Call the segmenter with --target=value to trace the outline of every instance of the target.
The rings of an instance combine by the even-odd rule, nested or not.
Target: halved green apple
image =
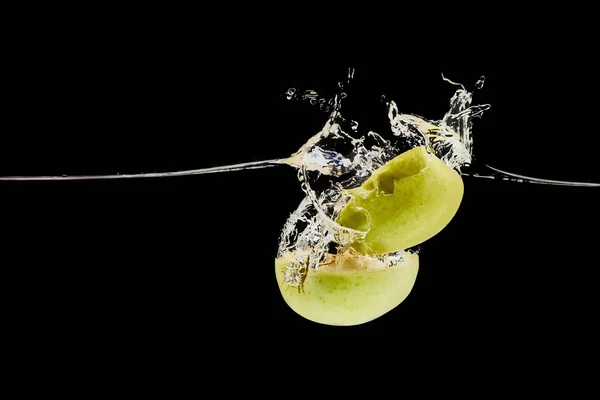
[[[420,146],[412,149],[398,156],[375,171],[370,178],[359,187],[348,191],[352,199],[342,210],[336,221],[341,225],[355,230],[368,231],[364,241],[355,244],[355,248],[362,253],[374,254],[384,254],[407,249],[422,243],[436,235],[448,225],[458,210],[463,198],[464,186],[460,175],[436,156],[428,153],[424,147]]]
[[[413,288],[418,273],[419,261],[417,254],[405,252],[404,262],[389,268],[381,261],[356,254],[353,249],[337,255],[329,254],[317,269],[308,269],[300,286],[291,286],[286,283],[284,278],[286,267],[293,261],[293,254],[289,254],[275,261],[276,276],[281,293],[288,306],[301,316],[314,322],[334,326],[350,326],[364,324],[382,316],[396,307],[405,300]]]

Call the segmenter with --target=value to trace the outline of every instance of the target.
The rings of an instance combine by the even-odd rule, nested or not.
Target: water
[[[196,175],[227,172],[232,172],[242,170],[257,169],[275,166],[285,164],[285,160],[275,160],[267,160],[214,167],[208,168],[170,172],[154,173],[124,174],[92,175],[83,175],[79,176],[75,175],[49,176],[16,176],[0,177],[0,181],[46,181],[69,180],[103,180],[122,179],[145,178],[153,178],[172,177]]]
[[[462,167],[469,167],[473,157],[473,120],[480,117],[491,105],[472,105],[474,93],[467,91],[462,84],[454,82],[442,75],[442,79],[451,84],[459,87],[450,101],[449,109],[442,119],[431,121],[419,116],[407,114],[400,114],[394,101],[388,102],[382,95],[382,102],[388,106],[388,117],[395,133],[402,137],[409,144],[424,140],[444,162],[456,169],[464,176],[480,179],[563,186],[600,187],[600,183],[564,181],[525,176],[486,165],[484,170],[464,172]],[[305,162],[307,171],[315,171],[328,175],[339,173],[345,161],[326,151],[319,154],[319,150],[311,146],[321,138],[326,130],[322,129],[310,139],[295,153],[283,158],[188,170],[154,173],[86,175],[30,176],[0,176],[0,181],[102,180],[177,177],[227,172],[249,169],[257,169],[285,165],[300,169]],[[359,136],[359,121],[345,120],[341,115],[341,103],[347,96],[345,90],[354,78],[355,69],[349,68],[346,81],[338,81],[339,93],[332,98],[324,98],[315,89],[301,90],[292,87],[285,92],[287,100],[307,101],[322,111],[328,113],[334,111],[335,117],[327,119],[326,128],[331,121],[337,122],[337,128],[344,125],[346,130],[341,133],[351,132],[355,135],[353,145],[360,140],[379,138],[378,134],[369,131]],[[380,156],[380,151],[370,152],[363,149],[361,166],[369,162],[370,158]],[[483,89],[486,77],[481,77],[475,84],[475,90]],[[303,156],[312,148],[309,159],[303,161]],[[362,174],[356,171],[362,177],[369,172],[369,168],[364,168]]]
[[[390,131],[379,133],[371,131],[362,133],[358,122],[346,119],[342,113],[342,101],[348,96],[342,91],[331,100],[319,99],[319,103],[332,106],[332,112],[324,126],[295,156],[301,163],[298,177],[306,197],[288,219],[281,234],[277,257],[292,259],[284,274],[285,282],[291,286],[300,286],[308,269],[316,269],[324,263],[331,263],[335,257],[345,257],[352,251],[351,258],[365,265],[379,265],[389,267],[403,263],[404,251],[371,257],[356,253],[350,245],[363,238],[369,232],[350,229],[335,223],[339,213],[351,198],[346,190],[359,186],[371,176],[373,172],[398,155],[418,146],[424,146],[429,153],[429,162],[433,153],[457,171],[470,164],[472,159],[472,147],[471,132],[473,119],[483,113],[489,106],[471,106],[473,95],[461,87],[451,99],[450,109],[440,121],[428,121],[421,117],[400,113],[395,101],[384,102]],[[308,100],[312,104],[319,94],[314,91],[300,92],[294,88],[287,91],[288,99]],[[365,211],[366,226],[370,226],[370,215]],[[354,76],[351,70],[349,77]]]
[[[325,98],[313,89],[302,90],[292,87],[284,93],[289,101],[305,101],[328,115],[325,123],[297,152],[284,158],[191,170],[157,173],[66,176],[18,176],[0,177],[0,181],[83,180],[128,179],[174,177],[229,172],[247,169],[257,169],[283,165],[295,167],[305,198],[288,219],[281,233],[277,257],[294,256],[285,273],[285,280],[289,285],[300,286],[308,268],[316,269],[322,263],[352,251],[350,244],[364,237],[368,232],[348,229],[335,222],[337,216],[350,199],[346,190],[359,186],[378,168],[398,155],[417,146],[424,146],[430,154],[434,154],[462,175],[480,179],[498,180],[524,183],[569,186],[600,187],[599,183],[560,181],[525,176],[501,170],[488,165],[484,171],[468,172],[473,160],[473,122],[483,115],[490,105],[473,105],[473,94],[462,85],[442,76],[445,81],[458,87],[451,99],[448,110],[440,120],[429,120],[420,116],[401,113],[395,102],[382,97],[382,117],[388,116],[389,132],[363,131],[360,122],[344,117],[343,102],[349,96],[346,92],[354,77],[354,69],[349,69],[346,81],[338,82],[338,91],[332,98]],[[351,255],[387,267],[403,263],[403,251],[371,258],[357,254]],[[483,88],[485,81],[484,76],[474,84],[475,90]]]
[[[332,102],[322,99],[314,89],[302,92],[294,88],[288,91],[288,100],[307,100],[312,104],[327,104],[320,110],[332,112],[323,129],[307,143],[296,156],[295,161],[302,160],[298,176],[306,196],[300,205],[289,217],[281,234],[277,257],[292,259],[284,274],[285,282],[291,286],[301,286],[308,269],[317,269],[321,265],[332,263],[336,257],[346,257],[350,251],[352,260],[362,260],[362,264],[390,267],[402,263],[404,259],[404,251],[371,257],[353,252],[351,244],[363,238],[368,232],[349,229],[334,222],[340,211],[351,199],[345,195],[346,190],[360,185],[378,168],[406,150],[422,145],[433,154],[464,176],[527,183],[596,187],[600,184],[557,181],[517,175],[488,166],[488,174],[468,173],[462,171],[470,167],[473,160],[473,130],[474,120],[482,116],[491,106],[487,104],[473,105],[473,94],[464,87],[442,76],[445,81],[459,87],[451,99],[449,109],[441,120],[428,120],[419,116],[400,113],[395,101],[385,102],[391,135],[372,132],[361,132],[359,123],[342,117],[342,100],[347,96],[343,92],[335,96]],[[476,89],[482,89],[486,78],[482,77],[475,84]],[[326,164],[330,169],[316,168]],[[367,212],[366,219],[371,220]]]

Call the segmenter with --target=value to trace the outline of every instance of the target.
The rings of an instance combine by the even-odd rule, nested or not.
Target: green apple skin
[[[464,185],[461,177],[455,170],[448,166],[435,155],[431,155],[431,162],[428,167],[430,156],[425,147],[420,146],[403,153],[376,170],[368,180],[361,186],[348,191],[352,198],[338,216],[337,221],[342,226],[368,232],[363,242],[355,244],[355,248],[364,254],[385,254],[410,248],[426,241],[441,232],[451,221],[459,209],[464,193]],[[370,218],[370,223],[367,215],[362,209],[366,210]]]
[[[415,283],[419,267],[419,257],[415,254],[405,252],[405,262],[396,266],[383,269],[356,271],[352,270],[333,271],[319,268],[315,270],[309,269],[301,287],[296,287],[288,285],[283,278],[286,267],[291,260],[283,258],[275,260],[275,268],[280,291],[288,306],[301,316],[316,323],[333,326],[352,326],[364,324],[380,317],[400,305],[410,293]]]

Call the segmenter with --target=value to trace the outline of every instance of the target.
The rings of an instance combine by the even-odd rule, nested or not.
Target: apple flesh
[[[450,223],[460,206],[464,192],[464,185],[460,175],[436,156],[428,153],[424,147],[420,146],[403,153],[378,169],[359,187],[349,190],[351,200],[342,210],[336,221],[341,225],[355,230],[368,231],[364,240],[354,245],[359,252],[366,254],[385,254],[410,248],[422,243],[436,235]]]
[[[415,283],[419,266],[419,260],[416,254],[405,252],[404,262],[389,268],[381,261],[365,257],[350,251],[336,255],[329,255],[317,269],[308,269],[302,284],[298,287],[288,285],[284,279],[285,270],[292,260],[294,255],[290,254],[275,261],[276,276],[281,293],[288,306],[301,316],[314,322],[332,326],[351,326],[363,324],[378,318],[395,308],[407,298]]]

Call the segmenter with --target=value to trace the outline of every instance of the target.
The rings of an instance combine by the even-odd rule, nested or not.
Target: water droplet
[[[350,122],[352,131],[357,132],[359,123],[358,122],[353,120],[353,121]]]
[[[476,89],[482,89],[484,87],[485,81],[486,80],[485,76],[481,76],[479,80],[477,81],[476,85]]]
[[[348,82],[350,82],[354,77],[355,69],[351,67],[350,67],[348,71]]]
[[[318,96],[319,96],[317,92],[313,90],[306,90],[303,95],[302,97],[304,100],[308,99],[310,100],[318,98]]]
[[[309,102],[310,102],[311,105],[315,105],[317,103],[317,99],[315,98],[311,98]]]
[[[338,85],[340,89],[343,89],[344,87],[344,83],[342,81],[338,81]]]
[[[290,100],[294,98],[296,94],[297,90],[296,88],[289,88],[286,92],[286,96],[288,100]]]
[[[395,102],[393,101],[389,104],[389,108],[388,117],[391,123],[393,124],[395,119],[398,114],[398,108]]]

